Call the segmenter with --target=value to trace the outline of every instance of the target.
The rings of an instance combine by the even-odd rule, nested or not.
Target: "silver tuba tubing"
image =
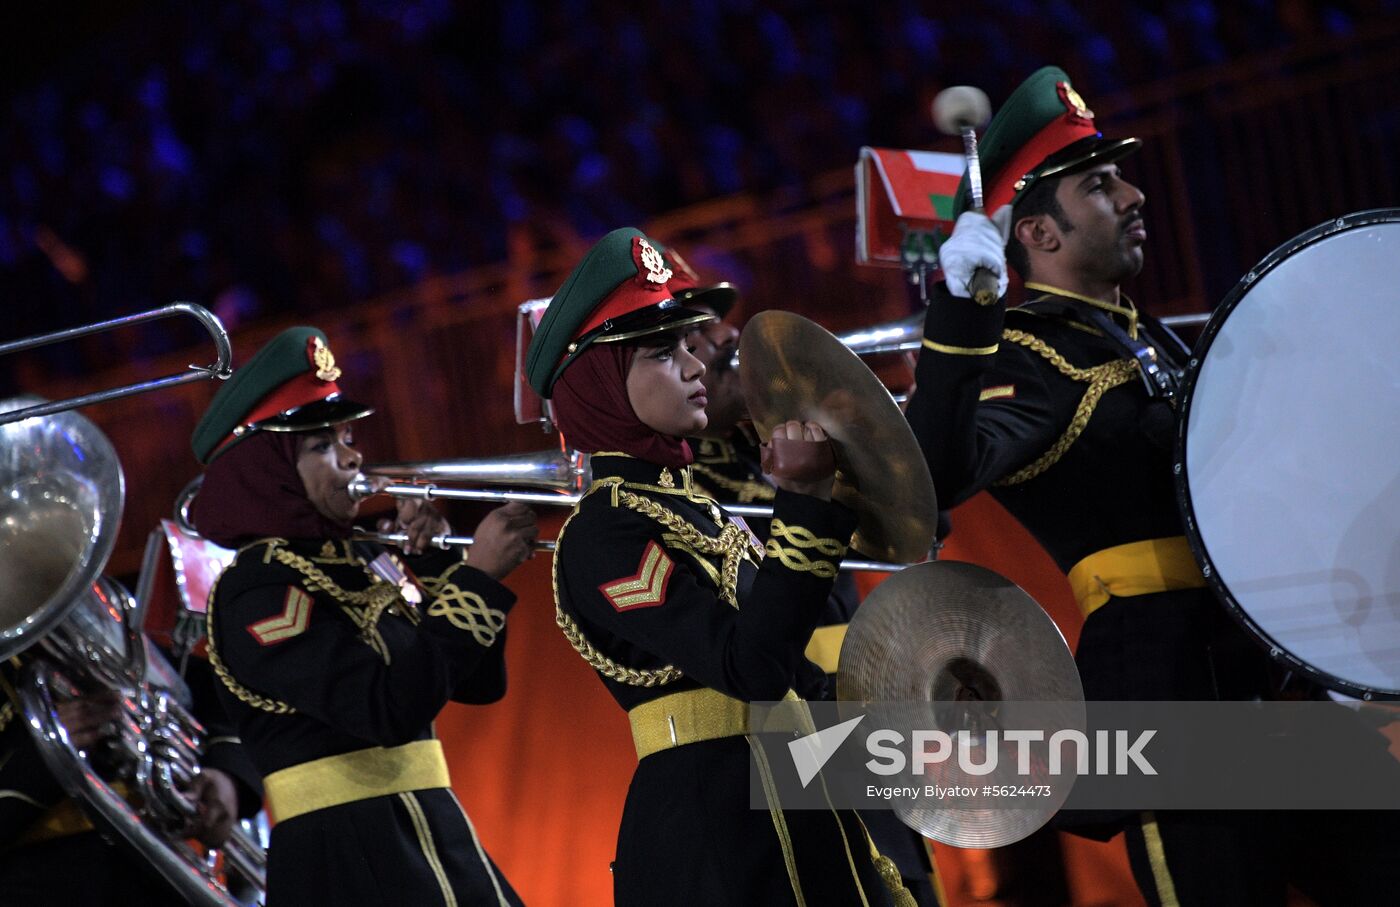
[[[151,864],[189,903],[209,907],[238,907],[239,903],[215,879],[207,866],[176,851],[163,830],[154,827],[149,817],[137,812],[114,788],[87,767],[86,754],[74,747],[58,717],[56,691],[60,683],[52,665],[44,660],[32,660],[23,670],[18,690],[29,727],[47,767],[69,795],[82,801],[101,825],[115,830]],[[237,826],[224,848],[225,855],[243,877],[261,891],[265,885],[265,858],[261,846]],[[141,785],[154,794],[149,784]],[[171,783],[168,776],[160,780]]]

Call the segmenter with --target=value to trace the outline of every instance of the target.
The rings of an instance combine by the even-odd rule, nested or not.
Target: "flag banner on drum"
[[[755,753],[751,771],[751,808],[767,810],[777,801],[784,809],[887,809],[935,839],[965,846],[997,846],[1021,839],[1045,824],[1058,811],[1400,809],[1400,763],[1391,747],[1400,748],[1400,706],[1326,701],[1233,702],[1029,702],[958,701],[806,703],[753,703],[748,724]],[[943,826],[954,832],[940,838]]]
[[[967,164],[961,154],[884,148],[862,147],[856,169],[857,193],[857,260],[864,264],[902,266],[903,247],[909,231],[921,231],[937,235],[940,241],[952,233],[954,197]]]

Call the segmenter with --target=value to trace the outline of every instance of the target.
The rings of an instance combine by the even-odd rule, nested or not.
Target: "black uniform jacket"
[[[557,617],[571,643],[597,671],[620,706],[629,710],[660,697],[706,688],[743,701],[769,701],[823,689],[824,673],[802,657],[854,527],[853,515],[839,505],[781,491],[775,493],[773,526],[764,547],[727,518],[716,503],[692,488],[689,468],[678,473],[622,455],[593,455],[594,485],[561,531],[555,569]],[[794,903],[835,904],[886,902],[855,815],[844,811],[783,811],[777,802],[768,810],[749,808],[750,771],[763,744],[741,733],[663,748],[641,759],[630,788],[619,835],[614,880],[618,907],[661,904],[733,905]],[[780,747],[772,758],[788,758]]]
[[[952,506],[987,488],[1037,539],[1066,572],[1087,555],[1121,544],[1183,535],[1183,526],[1175,500],[1172,464],[1175,413],[1169,401],[1148,396],[1134,361],[1081,315],[1091,307],[1080,300],[1050,295],[1007,311],[1003,301],[988,307],[949,295],[941,284],[927,314],[924,346],[916,370],[917,387],[907,409],[908,419],[925,453],[941,504]],[[1204,587],[1111,599],[1087,618],[1076,656],[1089,699],[1208,699],[1255,695],[1268,681],[1259,653]]]
[[[245,547],[217,581],[209,612],[211,660],[223,681],[223,698],[258,769],[265,777],[292,766],[346,753],[399,746],[433,738],[432,722],[449,699],[485,704],[504,695],[504,620],[515,599],[509,590],[463,561],[459,552],[438,552],[401,560],[418,579],[424,601],[415,606],[368,566],[380,549],[342,541],[266,539]],[[274,826],[269,858],[270,904],[419,903],[517,903],[513,890],[490,861],[450,788],[434,788],[362,799],[297,815]]]

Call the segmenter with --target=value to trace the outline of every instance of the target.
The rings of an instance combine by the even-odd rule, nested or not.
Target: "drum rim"
[[[1191,501],[1186,453],[1191,406],[1200,369],[1223,325],[1240,301],[1257,282],[1282,262],[1307,246],[1343,232],[1380,223],[1400,222],[1400,208],[1378,208],[1341,216],[1309,229],[1283,243],[1268,254],[1237,283],[1214,309],[1192,352],[1178,392],[1176,436],[1173,457],[1175,492],[1187,540],[1206,580],[1229,614],[1259,643],[1274,662],[1329,689],[1365,700],[1400,700],[1400,690],[1366,686],[1325,671],[1306,662],[1265,631],[1236,598],[1217,570],[1202,537]]]

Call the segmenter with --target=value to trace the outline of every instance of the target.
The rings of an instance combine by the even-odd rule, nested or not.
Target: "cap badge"
[[[312,365],[316,368],[315,377],[319,380],[326,382],[336,381],[341,375],[341,371],[336,365],[334,356],[328,347],[319,337],[313,336],[310,341],[308,352],[308,356]]]
[[[1058,82],[1057,87],[1058,93],[1070,116],[1088,122],[1092,122],[1094,115],[1092,111],[1088,109],[1083,99],[1073,87],[1067,82]]]
[[[644,268],[646,272],[644,278],[647,282],[658,285],[663,285],[673,276],[671,270],[667,268],[663,256],[645,239],[638,236],[636,249],[638,254],[639,273]]]

